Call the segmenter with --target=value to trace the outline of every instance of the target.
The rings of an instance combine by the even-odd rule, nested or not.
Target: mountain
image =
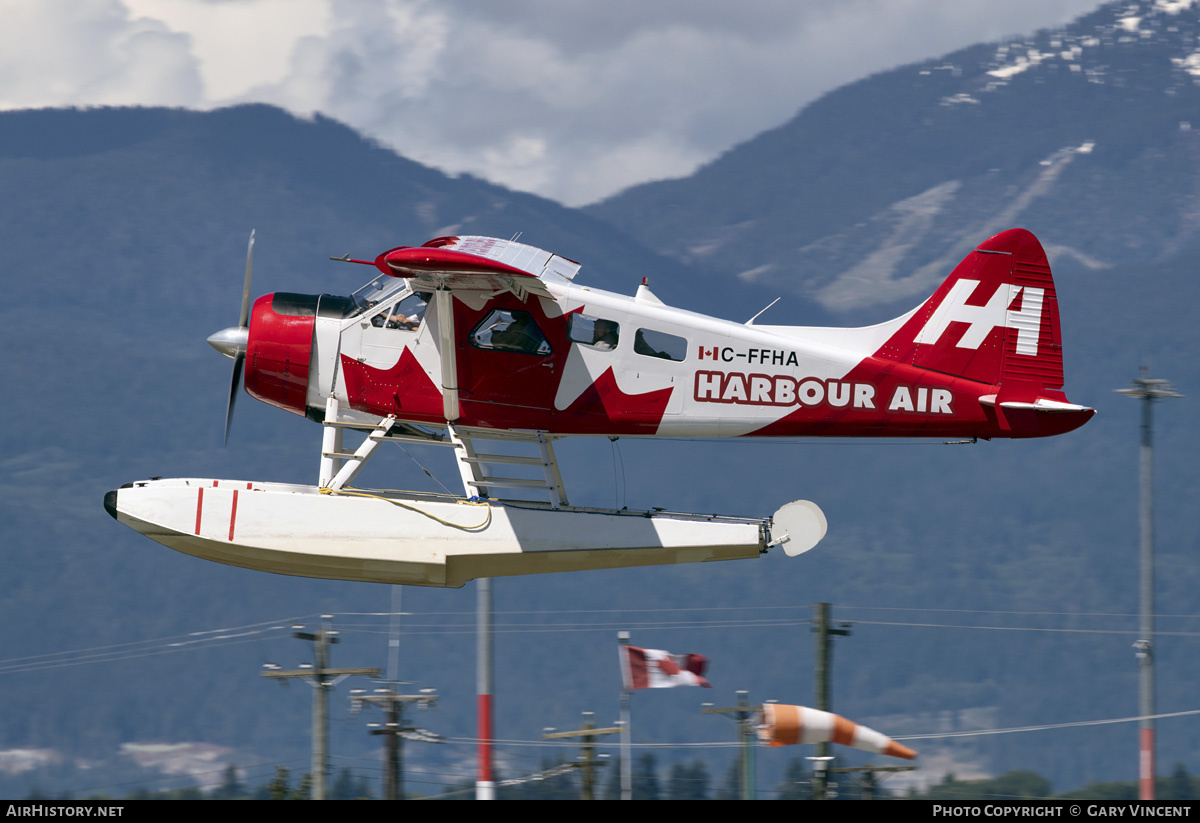
[[[941,57],[869,77],[826,94],[786,123],[731,150],[686,179],[640,185],[587,209],[668,254],[766,289],[807,296],[846,318],[863,318],[873,306],[890,310],[915,305],[971,247],[987,236],[1014,225],[1024,225],[1044,240],[1053,265],[1093,271],[1166,260],[1193,250],[1200,242],[1200,22],[1192,3],[1146,0],[1109,4],[1067,26],[1000,43],[975,46]]]
[[[153,474],[313,482],[320,436],[313,424],[241,398],[228,450],[219,448],[229,367],[202,339],[234,321],[248,229],[257,229],[254,290],[347,293],[369,277],[329,256],[365,257],[453,230],[513,236],[583,262],[580,282],[630,293],[644,274],[667,303],[738,319],[787,292],[763,322],[877,321],[915,305],[970,247],[1009,224],[1033,229],[1049,249],[1058,287],[1069,397],[1101,413],[1079,432],[1046,441],[985,443],[567,441],[558,452],[574,502],[756,515],[801,496],[818,501],[830,519],[827,541],[801,558],[497,580],[497,736],[527,742],[591,709],[601,725],[616,717],[615,632],[631,629],[635,644],[708,655],[714,693],[678,689],[634,698],[637,740],[696,744],[727,738],[732,730],[697,713],[700,701],[749,697],[804,703],[812,693],[811,604],[830,601],[835,620],[854,623],[834,652],[834,709],[893,736],[1079,723],[1135,714],[1137,405],[1115,393],[1144,363],[1191,395],[1197,382],[1195,188],[1193,53],[1200,10],[1179,2],[1106,7],[1064,28],[883,73],[838,90],[685,180],[641,186],[583,212],[416,165],[323,118],[302,120],[262,105],[199,113],[148,108],[0,113],[0,248],[4,248],[0,316],[9,412],[0,461],[0,529],[7,584],[0,593],[8,650],[0,664],[0,793],[125,791],[124,786],[220,778],[224,763],[238,762],[250,783],[265,783],[277,765],[305,771],[310,690],[267,683],[255,673],[266,661],[292,667],[311,653],[289,633],[329,612],[342,637],[333,665],[388,666],[390,587],[288,578],[224,567],[174,553],[111,521],[100,504],[105,490]],[[411,785],[431,793],[468,773],[474,756],[473,590],[403,590],[399,676],[440,691],[439,708],[418,723],[451,738],[447,745],[410,747]],[[1197,441],[1187,399],[1158,406],[1159,706],[1165,712],[1194,710],[1196,591]],[[1035,769],[1061,789],[1134,775],[1136,733],[1130,723],[916,741],[928,779]],[[363,484],[424,489],[456,477],[444,454],[414,449],[375,459]],[[377,775],[378,746],[348,707],[344,684],[334,702],[335,763]],[[1161,768],[1200,762],[1191,716],[1161,721]],[[513,745],[501,749],[505,774],[532,773],[554,751]],[[794,751],[760,752],[761,785],[773,785]],[[695,756],[691,749],[663,750],[661,762]],[[722,773],[733,749],[716,755],[709,773]]]

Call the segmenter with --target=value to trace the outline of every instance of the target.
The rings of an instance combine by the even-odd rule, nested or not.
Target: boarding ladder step
[[[552,444],[552,439],[546,432],[496,432],[449,425],[449,434],[454,447],[465,492],[468,496],[492,496],[491,488],[539,490],[545,493],[553,509],[569,505]],[[475,446],[478,441],[496,442],[536,448],[536,456],[479,451]],[[495,473],[495,466],[524,466],[541,470],[541,477],[511,477]]]
[[[476,464],[506,464],[519,465],[542,466],[543,462],[541,457],[528,457],[508,455],[492,454],[481,454],[477,453],[475,457],[464,458],[465,462]]]

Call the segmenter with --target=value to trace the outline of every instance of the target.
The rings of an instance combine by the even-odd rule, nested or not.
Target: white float
[[[107,493],[104,506],[116,520],[176,551],[231,565],[294,576],[458,588],[474,578],[753,558],[781,542],[789,555],[815,544],[825,532],[824,518],[814,504],[788,504],[777,525],[774,518],[747,518],[654,511],[648,512],[463,499],[453,496],[410,492],[320,489],[315,486],[213,479],[184,478],[137,481]]]

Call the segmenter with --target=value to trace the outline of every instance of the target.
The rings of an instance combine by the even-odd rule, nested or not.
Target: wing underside
[[[419,247],[401,247],[381,254],[375,261],[376,266],[386,274],[411,280],[414,288],[421,291],[450,290],[476,291],[496,294],[511,292],[523,301],[529,295],[553,298],[546,286],[547,282],[570,283],[580,268],[579,264],[562,257],[528,245],[487,237],[466,236],[439,238]]]

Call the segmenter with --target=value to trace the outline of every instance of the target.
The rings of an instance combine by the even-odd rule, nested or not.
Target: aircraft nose
[[[239,354],[243,354],[247,351],[249,329],[243,325],[242,327],[230,327],[214,333],[207,338],[207,342],[220,353],[230,358],[236,358]]]

